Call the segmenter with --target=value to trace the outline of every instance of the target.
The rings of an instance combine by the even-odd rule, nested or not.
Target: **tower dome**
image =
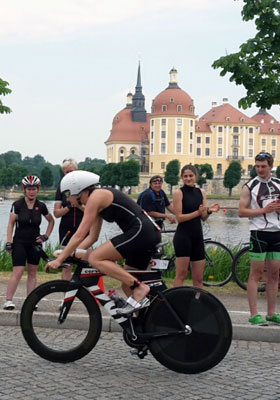
[[[177,71],[174,67],[169,72],[170,76],[170,80],[169,85],[166,89],[159,93],[153,101],[152,106],[152,114],[183,115],[187,115],[194,116],[195,109],[194,105],[193,100],[187,93],[178,86],[177,79]]]

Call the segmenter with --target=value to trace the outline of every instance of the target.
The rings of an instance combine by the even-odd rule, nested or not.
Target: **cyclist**
[[[276,313],[280,259],[280,180],[271,176],[271,172],[273,165],[273,159],[272,155],[266,152],[261,152],[255,158],[255,163],[257,176],[243,186],[241,193],[238,216],[243,217],[248,217],[250,229],[250,261],[251,265],[247,288],[248,301],[251,315],[249,319],[250,323],[256,325],[265,325],[269,322],[280,324],[280,314]],[[258,282],[262,276],[265,266],[266,268],[267,315],[265,320],[257,311],[257,292]]]
[[[119,313],[125,315],[148,305],[147,295],[150,289],[148,285],[141,283],[137,280],[123,268],[115,262],[125,258],[127,266],[138,269],[146,269],[150,261],[152,251],[155,245],[160,242],[160,230],[144,210],[125,194],[115,188],[96,188],[95,186],[99,181],[99,175],[86,171],[73,171],[63,177],[61,184],[61,189],[74,206],[80,204],[85,205],[84,216],[78,229],[57,259],[48,263],[45,268],[58,268],[67,257],[71,255],[76,248],[88,249],[98,238],[101,228],[103,219],[109,222],[117,223],[123,233],[107,241],[88,254],[88,261],[96,268],[107,275],[119,280],[123,283],[123,288],[126,294],[132,294],[127,300],[127,305],[123,309],[119,309]]]
[[[203,287],[203,275],[205,264],[205,257],[202,226],[200,220],[206,220],[212,212],[219,212],[220,206],[216,203],[207,208],[206,205],[206,192],[202,189],[194,187],[198,176],[196,168],[192,165],[185,165],[181,171],[181,176],[184,186],[175,191],[173,200],[174,208],[178,224],[173,240],[176,258],[176,274],[174,282],[174,286],[181,286],[186,278],[188,274],[189,263],[192,262],[192,273],[193,285],[199,287]]]
[[[174,210],[167,197],[165,192],[162,189],[163,180],[160,175],[156,175],[150,178],[150,187],[140,194],[138,198],[137,202],[150,216],[154,218],[156,223],[157,223],[161,229],[163,226],[164,219],[167,218],[171,224],[176,222],[176,219],[174,215]],[[173,214],[166,213],[165,208],[172,213]]]
[[[24,272],[26,260],[28,264],[27,295],[36,287],[37,280],[36,278],[40,256],[34,247],[47,241],[53,229],[54,223],[54,219],[43,202],[36,200],[40,186],[40,181],[38,177],[34,175],[30,175],[23,178],[22,183],[24,191],[24,197],[16,201],[12,205],[8,226],[7,237],[6,250],[12,254],[13,268],[13,272],[8,284],[6,296],[6,301],[3,307],[6,310],[12,310],[16,307],[12,300],[20,280]],[[46,233],[40,236],[40,227],[42,214],[48,222]],[[14,227],[15,231],[13,239],[12,238]]]

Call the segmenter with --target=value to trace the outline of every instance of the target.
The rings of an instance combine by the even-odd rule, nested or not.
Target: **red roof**
[[[149,114],[147,114],[147,122],[135,122],[132,120],[131,109],[126,108],[117,113],[113,120],[111,132],[109,138],[104,142],[107,143],[115,141],[120,142],[140,142],[148,138],[149,126]]]
[[[258,113],[251,117],[259,124],[261,134],[280,134],[280,125],[278,121],[272,116],[265,111],[259,111]]]
[[[215,106],[200,118],[199,117],[199,122],[204,121],[208,123],[218,123],[223,124],[225,123],[238,124],[242,123],[243,124],[257,125],[257,122],[251,118],[250,118],[238,110],[228,103],[225,103],[219,106]]]
[[[194,106],[193,101],[189,95],[183,90],[179,88],[167,88],[156,96],[156,97],[153,101],[153,107],[152,114],[167,114],[190,115],[194,115]],[[163,111],[162,106],[167,105],[167,111]],[[182,106],[182,111],[178,111],[177,106]]]

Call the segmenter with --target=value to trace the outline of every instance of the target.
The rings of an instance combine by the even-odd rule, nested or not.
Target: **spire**
[[[170,78],[169,85],[167,89],[179,88],[180,89],[178,85],[178,80],[177,75],[178,77],[178,72],[174,67],[170,70],[169,75],[170,73]]]
[[[140,61],[139,61],[137,77],[137,83],[135,89],[135,93],[133,97],[132,104],[132,120],[136,122],[146,122],[145,98],[145,97],[142,92],[141,79],[141,74]]]

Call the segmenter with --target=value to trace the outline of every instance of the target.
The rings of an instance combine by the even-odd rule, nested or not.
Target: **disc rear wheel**
[[[176,335],[155,337],[151,339],[148,346],[154,357],[162,364],[168,368],[177,372],[192,374],[208,370],[220,362],[225,356],[230,346],[232,338],[232,326],[230,318],[227,311],[221,302],[214,296],[201,289],[188,287],[179,287],[164,291],[164,295],[173,312],[169,308],[165,300],[158,297],[153,303],[147,313],[145,324],[145,332],[154,333],[165,332],[170,333],[182,330],[178,318],[186,328],[186,333]]]

